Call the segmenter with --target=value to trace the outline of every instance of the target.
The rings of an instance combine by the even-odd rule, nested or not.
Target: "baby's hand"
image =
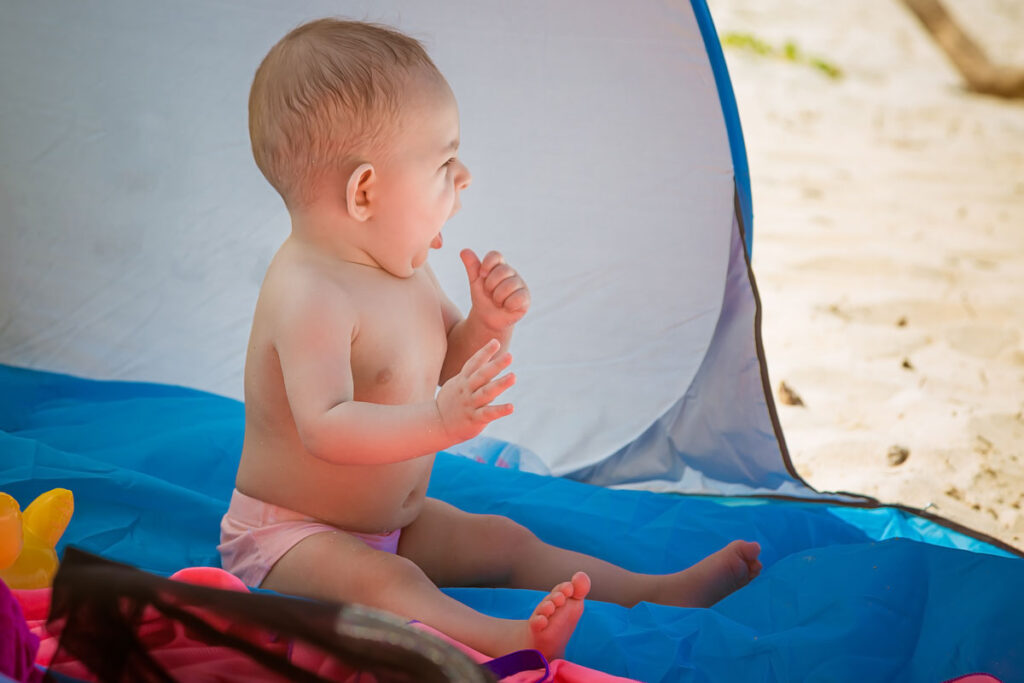
[[[493,400],[516,382],[514,374],[509,373],[495,380],[495,376],[511,364],[511,355],[506,352],[494,357],[501,345],[497,340],[491,340],[466,361],[461,371],[443,384],[437,395],[436,402],[439,414],[446,433],[459,443],[476,436],[492,421],[513,413],[512,404],[490,405]]]
[[[504,330],[519,321],[527,312],[530,302],[530,295],[526,284],[516,271],[506,263],[503,256],[498,251],[490,251],[484,258],[482,263],[471,249],[463,249],[460,254],[466,269],[470,285],[473,313],[487,327],[496,331]]]

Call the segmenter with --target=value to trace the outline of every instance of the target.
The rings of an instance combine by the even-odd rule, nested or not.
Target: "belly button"
[[[376,382],[379,384],[384,384],[388,382],[392,379],[392,371],[388,368],[384,368],[377,373],[376,378]]]

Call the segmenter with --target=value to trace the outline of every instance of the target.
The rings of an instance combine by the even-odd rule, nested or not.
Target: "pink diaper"
[[[222,519],[219,550],[223,568],[240,578],[246,585],[258,587],[277,561],[299,542],[311,535],[324,532],[341,532],[360,539],[372,548],[396,554],[401,529],[385,534],[370,534],[345,531],[305,515],[248,496],[235,489],[228,510]]]

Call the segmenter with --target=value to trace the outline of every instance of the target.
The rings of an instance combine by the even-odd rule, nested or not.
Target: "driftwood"
[[[960,27],[939,0],[902,0],[903,4],[915,15],[936,42],[943,50],[964,78],[969,89],[975,92],[1009,98],[1024,97],[1024,69],[993,65],[980,47]]]

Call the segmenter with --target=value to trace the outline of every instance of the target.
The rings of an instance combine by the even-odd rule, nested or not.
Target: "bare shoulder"
[[[300,250],[282,247],[275,256],[268,269],[260,291],[257,313],[273,324],[290,327],[314,324],[321,327],[330,326],[335,322],[346,321],[356,325],[353,285],[346,276],[344,269],[334,269]]]

